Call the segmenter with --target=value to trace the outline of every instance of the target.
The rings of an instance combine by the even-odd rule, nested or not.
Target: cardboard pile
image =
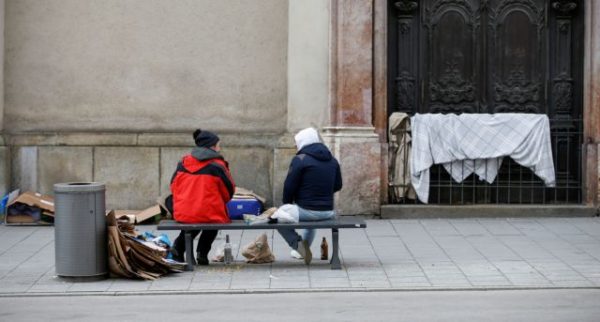
[[[251,190],[244,188],[240,187],[236,187],[233,197],[233,199],[254,199],[258,200],[263,206],[265,204],[266,200],[265,198],[255,193]]]
[[[19,195],[18,190],[14,190],[9,196],[5,213],[5,223],[8,225],[53,225],[55,213],[54,200],[52,197],[29,191]]]
[[[110,211],[107,215],[107,223],[108,235],[109,267],[111,274],[127,278],[153,280],[172,272],[181,272],[185,264],[172,261],[166,259],[168,250],[151,242],[144,241],[137,239],[134,225],[126,217],[116,218],[114,211]]]
[[[141,211],[129,210],[115,210],[115,214],[116,218],[121,218],[124,216],[128,218],[131,223],[135,224],[139,224],[143,222],[148,221],[151,219],[155,219],[156,221],[156,216],[161,214],[160,207],[156,205]]]

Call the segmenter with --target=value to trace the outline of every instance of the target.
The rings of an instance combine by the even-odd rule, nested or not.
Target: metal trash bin
[[[94,278],[103,278],[107,276],[107,228],[105,214],[105,184],[96,182],[74,182],[70,183],[60,183],[54,184],[55,202],[55,267],[57,275],[63,277]]]

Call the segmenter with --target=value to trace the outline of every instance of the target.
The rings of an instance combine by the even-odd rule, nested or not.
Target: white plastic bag
[[[270,217],[277,219],[279,223],[299,223],[299,211],[297,205],[288,204],[284,204],[276,210],[274,214]]]

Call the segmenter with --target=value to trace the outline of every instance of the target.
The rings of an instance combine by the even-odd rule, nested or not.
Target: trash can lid
[[[67,183],[58,183],[54,184],[54,192],[88,192],[105,191],[105,184],[100,182],[69,182]]]

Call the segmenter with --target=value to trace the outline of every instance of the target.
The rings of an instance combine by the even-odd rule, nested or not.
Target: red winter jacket
[[[173,216],[176,221],[184,223],[229,223],[230,219],[227,212],[226,204],[232,197],[236,186],[230,175],[227,162],[217,152],[207,148],[195,148],[190,155],[186,155],[179,163],[171,181],[171,190],[173,197]]]

